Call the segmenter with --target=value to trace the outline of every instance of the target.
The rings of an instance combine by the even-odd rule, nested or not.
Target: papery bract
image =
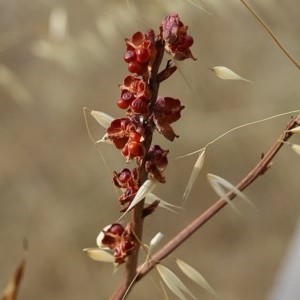
[[[176,121],[181,117],[181,110],[185,107],[181,105],[180,100],[169,97],[163,97],[159,96],[156,101],[155,106],[155,111],[153,116],[153,120],[156,126],[157,130],[165,136],[168,140],[173,141],[175,137],[179,137],[175,133],[173,129],[169,124]]]
[[[113,180],[116,187],[123,189],[123,192],[119,198],[120,205],[124,205],[131,202],[135,196],[139,188],[138,185],[138,172],[137,168],[135,168],[131,171],[127,168],[122,170],[120,173],[114,172],[113,176]],[[122,211],[126,210],[126,208],[124,208],[120,211]]]
[[[144,129],[143,125],[140,121],[138,116],[134,116],[132,117],[115,119],[111,124],[107,130],[106,139],[111,140],[115,145],[117,149],[122,149],[122,154],[129,160],[135,158],[139,158],[144,156],[144,147],[142,144],[144,137]]]
[[[126,259],[136,245],[134,238],[131,232],[130,226],[123,227],[120,223],[115,223],[105,227],[100,233],[97,238],[97,243],[99,247],[107,247],[112,250],[113,250],[114,254],[115,262],[119,264],[124,263]]]
[[[178,120],[181,116],[181,110],[185,109],[184,108],[181,104],[180,100],[169,97],[163,97],[159,96],[156,101],[155,108],[155,115],[156,119],[159,119],[170,124]]]
[[[126,50],[124,55],[124,59],[128,64],[128,68],[129,72],[134,73],[138,75],[145,75],[148,70],[151,66],[157,52],[155,42],[155,35],[153,31],[154,30],[150,30],[145,33],[139,32],[134,33],[130,39],[126,39]]]
[[[193,45],[193,39],[191,36],[187,35],[187,31],[188,27],[183,24],[178,16],[179,15],[175,13],[167,17],[166,16],[162,22],[161,29],[161,34],[166,43],[165,46],[165,50],[170,54],[177,60],[182,60],[190,58],[195,59],[191,52],[189,48]]]
[[[155,146],[150,147],[146,158],[145,167],[146,171],[150,173],[152,177],[153,177],[158,181],[164,183],[165,183],[165,178],[162,174],[163,169],[164,170],[168,163],[167,154],[170,152],[167,150],[163,150],[159,145],[155,145]]]

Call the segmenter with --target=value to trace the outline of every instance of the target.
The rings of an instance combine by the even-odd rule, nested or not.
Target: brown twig
[[[117,300],[124,299],[130,290],[131,284],[135,281],[138,259],[139,251],[139,247],[137,247],[131,254],[128,258],[125,267],[125,273],[122,280],[117,288],[111,296],[109,300]],[[156,42],[157,46],[157,54],[152,66],[150,74],[149,83],[149,87],[151,91],[151,96],[150,107],[154,107],[158,95],[159,85],[160,81],[158,76],[159,68],[161,64],[163,58],[164,52],[164,41],[160,39]],[[132,210],[131,224],[131,228],[138,242],[142,240],[143,224],[143,215],[144,201],[140,201]],[[143,144],[145,148],[145,152],[147,153],[150,147],[152,141],[153,129],[150,123],[147,131],[145,140]],[[148,179],[148,175],[145,169],[145,157],[139,169],[139,187]]]
[[[151,261],[145,266],[144,264],[137,269],[138,275],[134,282],[139,280],[144,277],[147,273],[153,269],[157,263],[165,258],[170,254],[178,247],[183,243],[195,232],[200,228],[228,203],[222,198],[217,201],[210,207],[173,238],[164,246],[157,252],[153,255]],[[247,187],[261,175],[263,175],[269,168],[271,162],[284,143],[283,142],[287,141],[292,135],[292,133],[287,131],[291,129],[300,125],[300,114],[296,117],[291,119],[287,126],[286,130],[257,164],[236,186],[239,190],[243,190]],[[233,192],[229,192],[227,197],[231,200],[237,196]]]
[[[227,203],[222,197],[193,221],[159,250],[152,257],[147,265],[144,264],[138,267],[134,273],[135,275],[130,283],[130,290],[135,283],[146,275],[150,271],[154,268],[157,263],[165,258],[173,252],[178,247],[182,244],[195,232],[201,227],[224,207],[225,207]],[[291,119],[284,132],[256,165],[236,186],[239,190],[243,191],[247,187],[261,175],[262,175],[269,169],[271,162],[285,142],[294,134],[288,131],[289,130],[300,125],[300,114],[296,117]],[[122,281],[115,291],[111,299],[122,299],[128,288]],[[231,200],[235,198],[237,195],[230,191],[227,196]]]

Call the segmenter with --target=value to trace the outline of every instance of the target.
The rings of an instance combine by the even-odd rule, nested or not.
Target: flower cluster
[[[117,149],[121,149],[123,156],[127,158],[127,162],[128,161],[135,158],[138,159],[145,154],[145,150],[143,144],[145,132],[143,124],[138,116],[132,116],[113,120],[107,130],[106,138],[111,140],[113,142]]]
[[[124,190],[123,194],[119,197],[119,201],[121,205],[124,205],[131,202],[133,199],[139,188],[138,185],[138,172],[137,168],[134,168],[131,172],[129,169],[125,168],[120,173],[114,172],[113,177],[113,179],[115,186]]]
[[[167,182],[163,173],[168,163],[168,150],[164,150],[158,145],[151,145],[153,132],[156,130],[171,142],[178,136],[170,125],[180,119],[183,108],[179,99],[158,96],[158,88],[160,83],[172,75],[176,70],[176,66],[171,66],[170,60],[162,71],[158,72],[163,56],[164,50],[175,59],[180,60],[191,58],[195,59],[190,50],[193,43],[193,38],[187,34],[188,27],[181,22],[177,14],[172,14],[163,20],[157,36],[152,29],[144,33],[138,31],[129,39],[125,39],[126,47],[124,55],[124,60],[130,73],[119,86],[121,92],[116,104],[119,108],[126,111],[123,117],[113,120],[107,128],[105,139],[110,140],[125,158],[127,162],[134,160],[137,166],[131,170],[125,167],[121,172],[114,171],[113,176],[113,184],[123,192],[118,199],[121,206],[121,212],[127,211],[139,190],[145,180],[145,174],[154,180],[163,183]],[[97,239],[98,247],[107,247],[113,251],[115,260],[118,264],[123,263],[128,255],[130,255],[137,242],[131,231],[130,223],[125,228],[120,224],[113,224],[102,230]],[[158,199],[143,209],[142,218],[152,214],[159,204]]]
[[[145,168],[147,172],[151,174],[156,180],[162,183],[165,183],[165,177],[161,174],[164,170],[168,163],[167,155],[169,151],[167,150],[163,150],[159,145],[155,145],[151,147],[150,148],[148,152],[145,164]]]
[[[176,60],[183,60],[189,58],[195,59],[191,52],[189,48],[193,45],[194,40],[191,36],[187,34],[188,26],[185,26],[180,20],[177,13],[172,15],[165,17],[163,21],[161,26],[162,36],[166,43],[165,46],[166,51],[173,56]]]
[[[170,124],[178,120],[181,116],[181,111],[184,107],[183,105],[182,107],[180,100],[171,98],[172,97],[163,97],[159,96],[156,101],[155,106],[155,111],[153,115],[153,119],[156,126],[157,130],[165,136],[168,140],[173,141],[175,137],[179,137],[174,132]]]
[[[98,246],[101,248],[108,248],[113,250],[115,261],[115,263],[120,264],[124,262],[126,258],[131,252],[135,248],[136,243],[133,239],[129,226],[125,228],[119,223],[115,223],[110,225],[109,225],[102,230],[98,236],[96,241]]]
[[[128,64],[128,71],[136,74],[141,75],[145,74],[155,58],[157,52],[156,48],[155,39],[155,35],[153,30],[150,30],[145,33],[137,32],[133,34],[131,39],[126,39],[126,51],[124,55],[124,59]]]
[[[144,114],[148,112],[149,99],[151,99],[151,94],[148,86],[144,79],[140,78],[136,75],[130,75],[125,78],[123,83],[120,87],[121,91],[121,96],[117,103],[118,107],[122,109],[127,109],[127,114],[133,114],[137,113]]]

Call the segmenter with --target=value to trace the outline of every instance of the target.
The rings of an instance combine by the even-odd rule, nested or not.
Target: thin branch
[[[113,293],[110,298],[110,300],[116,300],[125,299],[131,289],[132,285],[136,278],[136,272],[137,268],[139,251],[139,247],[136,247],[129,257],[126,263],[125,268],[125,273],[122,280],[117,288]],[[149,81],[149,85],[151,93],[150,107],[154,107],[158,95],[159,85],[159,80],[158,76],[159,68],[161,64],[163,58],[164,52],[164,44],[161,39],[156,42],[157,46],[157,54],[154,62],[151,69]],[[131,225],[132,230],[138,242],[142,240],[143,226],[143,215],[144,201],[140,201],[132,210]],[[145,148],[145,152],[147,153],[150,147],[152,140],[153,133],[153,129],[150,124],[147,129],[146,138],[143,144]],[[145,157],[139,169],[139,187],[147,180],[148,176],[145,167]]]
[[[165,258],[170,254],[178,247],[183,243],[195,232],[201,227],[224,207],[226,206],[227,202],[222,198],[221,198],[199,216],[157,252],[153,255],[151,260],[148,265],[138,268],[139,275],[137,276],[136,281],[140,280],[143,277],[151,270],[154,268],[157,263]],[[236,186],[240,190],[242,191],[258,178],[259,176],[264,174],[270,167],[271,162],[285,142],[293,135],[289,130],[300,125],[300,113],[298,116],[292,119],[288,124],[286,130],[278,139],[274,144],[264,156],[257,164]],[[237,196],[233,192],[229,192],[227,197],[231,200]]]
[[[271,30],[266,24],[259,16],[244,0],[240,0],[242,3],[247,9],[258,21],[265,29],[272,38],[274,41],[278,46],[284,53],[293,64],[300,70],[300,66],[297,61],[293,58],[281,43]]]
[[[227,202],[221,198],[185,228],[176,236],[156,253],[152,257],[148,264],[137,267],[139,250],[138,246],[129,257],[125,267],[125,273],[122,280],[111,296],[110,300],[118,300],[125,299],[135,282],[139,280],[155,267],[156,263],[166,257],[171,253],[226,205]],[[261,175],[265,173],[269,168],[271,161],[283,145],[283,141],[287,141],[293,133],[285,132],[260,161],[237,185],[237,188],[242,191]],[[155,102],[158,94],[159,84],[158,72],[164,53],[163,41],[157,41],[157,48],[158,52],[150,73],[149,84],[152,95],[150,107],[154,107]],[[142,201],[133,208],[132,212],[131,223],[132,229],[138,241],[142,240],[143,222],[143,214],[144,201]],[[249,6],[245,1],[240,0],[251,13],[262,25],[267,31],[279,47],[298,69],[300,69],[299,64],[292,57],[282,45],[264,22]],[[144,167],[144,160],[139,170],[139,187],[146,180],[148,175]],[[153,131],[150,124],[145,140],[144,145],[147,152],[151,144]],[[300,124],[300,115],[292,120],[288,124],[287,129],[291,129]],[[231,200],[237,196],[233,192],[229,192],[227,197]]]

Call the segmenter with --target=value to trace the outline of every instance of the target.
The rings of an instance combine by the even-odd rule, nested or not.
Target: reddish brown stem
[[[195,232],[223,208],[227,203],[222,197],[210,207],[173,238],[157,252],[153,255],[151,260],[146,266],[142,265],[137,268],[138,275],[135,279],[134,283],[135,283],[146,275],[150,271],[154,268],[157,263],[165,258],[173,252],[178,247],[183,243]],[[261,175],[263,175],[270,167],[271,162],[285,142],[292,136],[292,133],[287,131],[300,125],[300,114],[296,117],[291,119],[287,126],[286,130],[257,164],[236,186],[241,191],[247,187]],[[116,295],[122,295],[122,286],[120,285],[115,292]],[[227,197],[231,200],[237,196],[233,192],[229,192]]]
[[[145,266],[139,266],[138,271],[139,275],[137,276],[136,281],[140,280],[143,277],[151,270],[154,268],[157,263],[165,258],[184,242],[195,232],[201,227],[228,203],[222,198],[221,198],[199,216],[157,252],[152,256],[152,260]],[[284,143],[283,142],[287,141],[292,135],[292,133],[287,131],[291,129],[300,125],[300,114],[298,116],[292,119],[288,124],[286,130],[278,139],[274,144],[264,156],[257,164],[236,186],[239,190],[243,190],[247,187],[261,175],[263,175],[270,167],[271,162]],[[229,192],[227,197],[231,200],[237,196],[233,192]]]
[[[118,300],[123,299],[128,293],[132,285],[131,285],[135,280],[136,273],[138,262],[139,251],[139,247],[136,247],[129,257],[126,263],[125,268],[125,273],[122,280],[117,288],[111,296],[109,300]],[[159,85],[158,71],[162,61],[164,53],[164,44],[162,40],[158,40],[156,43],[157,47],[157,54],[152,66],[149,79],[149,87],[151,92],[150,109],[153,109],[158,95]],[[132,230],[138,242],[142,240],[143,226],[143,215],[144,201],[140,201],[132,210],[131,225]],[[148,125],[150,126],[146,128],[146,136],[145,140],[143,144],[147,153],[151,145],[153,132],[153,129],[151,124]],[[145,159],[144,159],[139,169],[139,187],[148,179],[148,175],[145,169]]]

